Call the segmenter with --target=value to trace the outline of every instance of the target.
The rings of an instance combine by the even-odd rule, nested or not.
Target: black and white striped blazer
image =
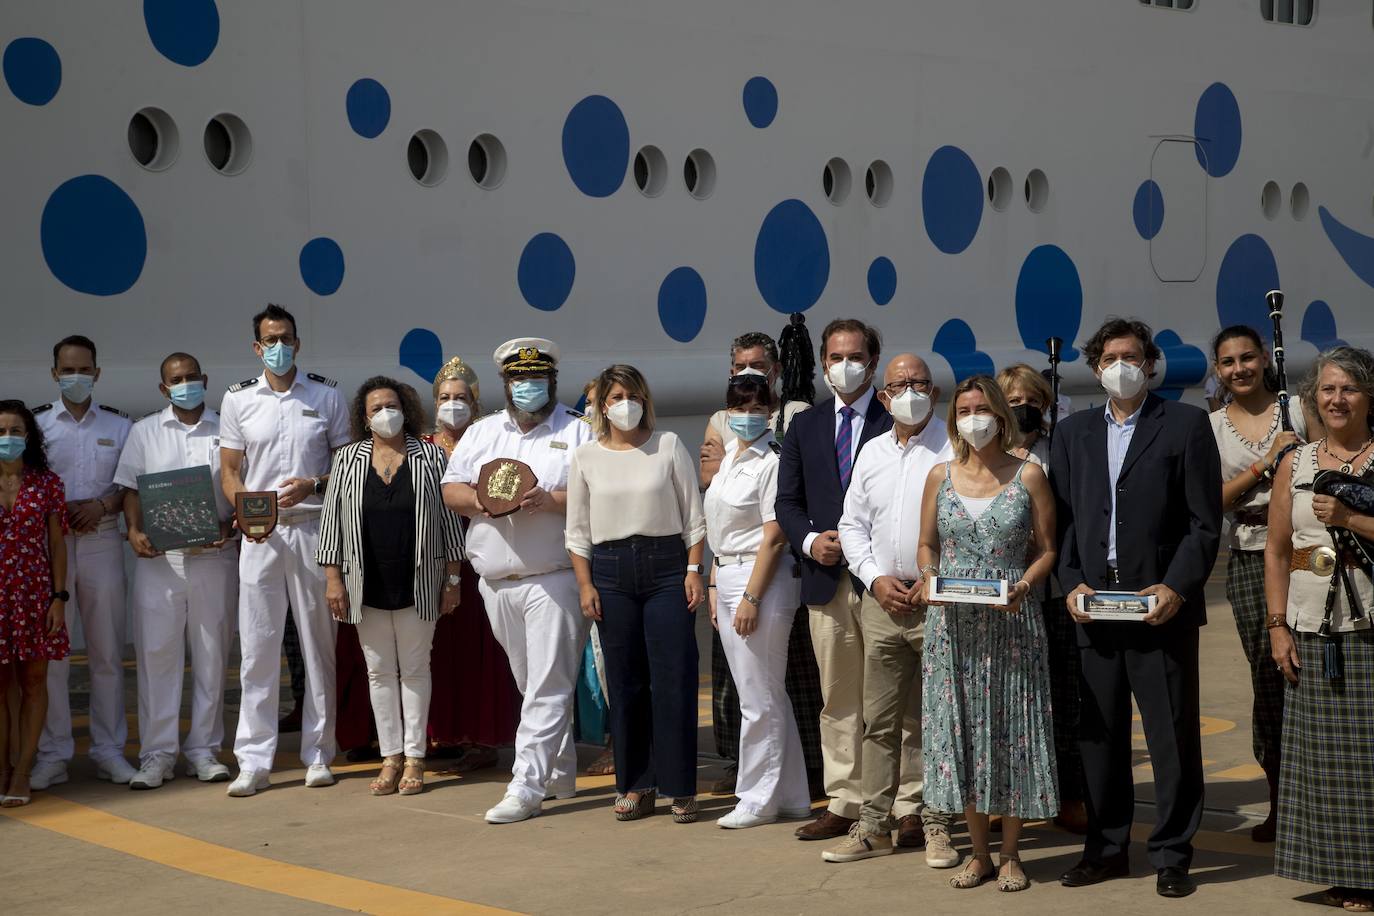
[[[464,539],[460,516],[444,507],[440,482],[448,461],[441,446],[406,436],[407,463],[415,493],[416,543],[416,565],[414,585],[417,612],[422,619],[433,622],[439,618],[439,599],[446,578],[445,563],[464,559]],[[372,452],[372,437],[339,448],[333,455],[330,477],[323,504],[317,555],[319,565],[340,567],[348,592],[350,604],[347,623],[360,622],[363,590],[363,568],[362,511],[363,493]]]

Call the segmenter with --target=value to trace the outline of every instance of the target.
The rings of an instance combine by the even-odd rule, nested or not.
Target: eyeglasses
[[[271,347],[278,343],[281,343],[287,346],[294,346],[298,340],[292,335],[283,335],[279,336],[269,336],[260,338],[258,342],[264,347]]]
[[[884,390],[892,397],[898,396],[908,389],[921,393],[928,393],[932,390],[933,382],[929,379],[907,379],[884,385]]]

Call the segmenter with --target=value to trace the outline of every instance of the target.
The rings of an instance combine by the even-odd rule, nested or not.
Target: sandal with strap
[[[590,764],[585,771],[586,775],[595,776],[613,775],[615,771],[615,766],[613,750],[608,746],[607,749]]]
[[[21,774],[15,770],[10,770],[0,783],[0,807],[7,808],[14,808],[28,805],[31,801],[31,791],[26,790],[26,794],[22,795],[10,794],[10,784],[14,778],[22,776],[27,785],[28,774]]]
[[[957,889],[969,889],[978,887],[994,877],[995,871],[992,867],[990,857],[976,855],[971,857],[959,873],[949,879],[950,886]],[[987,864],[987,871],[982,867],[985,860]]]
[[[390,756],[383,759],[381,769],[377,777],[372,780],[369,786],[371,794],[378,797],[394,794],[397,790],[397,785],[401,769],[401,756]]]
[[[1367,891],[1342,887],[1333,887],[1322,893],[1322,902],[1328,905],[1341,908],[1347,912],[1374,912],[1374,895]]]
[[[1019,857],[1002,857],[1000,862],[997,883],[998,890],[1002,892],[1019,892],[1027,889],[1030,884],[1029,880],[1022,869]]]
[[[637,799],[631,798],[628,794],[618,795],[613,809],[617,820],[622,821],[630,821],[646,817],[655,813],[656,801],[657,796],[656,789],[648,789],[640,792]]]
[[[425,759],[421,758],[406,757],[404,763],[404,772],[399,784],[399,794],[405,796],[418,794],[423,791],[424,785]]]
[[[695,796],[673,798],[670,809],[675,823],[686,824],[697,821],[699,812]]]

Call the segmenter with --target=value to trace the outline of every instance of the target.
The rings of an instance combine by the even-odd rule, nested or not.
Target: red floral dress
[[[60,517],[64,535],[67,530],[64,487],[60,478],[50,471],[25,468],[14,508],[8,511],[0,504],[0,663],[64,659],[70,650],[66,626],[55,636],[47,637],[47,615],[54,589],[48,552],[48,516],[54,512]]]

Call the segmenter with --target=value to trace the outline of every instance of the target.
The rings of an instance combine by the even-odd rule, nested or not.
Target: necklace
[[[1361,447],[1348,459],[1344,459],[1330,450],[1328,444],[1328,438],[1324,437],[1322,440],[1322,451],[1335,460],[1341,462],[1340,472],[1350,474],[1354,463],[1374,441],[1374,437],[1367,439]]]

